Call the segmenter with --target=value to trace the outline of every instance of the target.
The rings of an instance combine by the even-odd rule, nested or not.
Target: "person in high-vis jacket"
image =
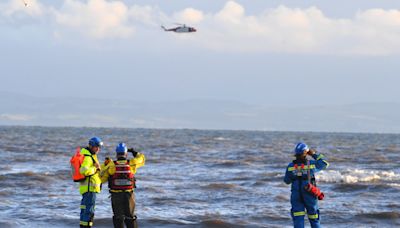
[[[108,182],[109,190],[111,194],[111,198],[113,214],[113,223],[115,228],[125,228],[125,224],[127,228],[138,228],[137,219],[135,212],[135,201],[134,188],[136,187],[135,182],[136,181],[135,176],[137,169],[145,164],[145,158],[144,154],[137,152],[132,148],[128,149],[125,143],[120,143],[116,148],[116,154],[117,160],[113,161],[107,158],[103,165],[101,176],[102,183]],[[129,160],[127,158],[127,152],[132,152],[133,158]]]
[[[315,150],[311,149],[304,143],[300,142],[295,146],[294,153],[296,159],[291,162],[287,167],[284,179],[285,184],[291,184],[291,214],[293,221],[294,228],[304,228],[304,219],[307,210],[308,218],[312,228],[320,228],[320,218],[318,204],[318,197],[306,190],[306,187],[309,183],[316,187],[315,173],[326,168],[329,165],[322,154],[317,153]],[[315,160],[308,160],[307,155],[311,156]]]
[[[94,137],[89,140],[88,147],[81,149],[81,154],[85,155],[79,171],[83,175],[86,177],[85,180],[80,182],[79,190],[82,197],[80,208],[81,209],[80,216],[80,227],[92,227],[93,223],[95,208],[96,194],[100,192],[101,188],[100,169],[101,167],[98,161],[97,155],[102,147],[103,143],[99,137]]]

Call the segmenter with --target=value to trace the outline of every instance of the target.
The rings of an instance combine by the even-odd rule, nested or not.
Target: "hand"
[[[128,152],[131,152],[134,158],[135,156],[136,158],[137,153],[138,154],[137,150],[136,152],[134,148],[130,148],[129,147]]]
[[[109,157],[106,157],[104,163],[105,166],[108,165],[111,160]]]
[[[95,162],[94,165],[98,171],[99,169],[100,171],[100,164],[97,162]]]
[[[308,150],[307,154],[312,156],[313,155],[317,152],[316,151],[315,149],[309,149],[309,152]]]

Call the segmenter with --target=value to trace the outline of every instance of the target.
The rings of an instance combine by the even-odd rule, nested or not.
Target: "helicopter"
[[[180,26],[172,28],[170,28],[168,29],[163,26],[160,27],[163,29],[164,29],[164,31],[168,32],[173,31],[171,32],[182,33],[187,33],[196,32],[197,30],[193,27],[189,27],[184,24],[178,24],[176,25],[180,25]]]

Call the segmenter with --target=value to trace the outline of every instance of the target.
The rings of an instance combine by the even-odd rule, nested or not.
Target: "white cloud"
[[[349,34],[349,38],[354,44],[354,52],[361,54],[377,54],[379,55],[396,54],[400,53],[400,10],[393,10],[372,9],[357,13],[350,26],[346,28]]]
[[[64,4],[60,10],[56,10],[55,13],[56,20],[59,25],[78,30],[82,33],[97,39],[108,38],[128,38],[134,33],[134,27],[128,24],[128,8],[122,1],[89,0],[85,3],[77,0],[65,0]]]
[[[213,49],[224,51],[298,53],[337,54],[380,55],[396,54],[400,53],[400,10],[387,10],[373,9],[357,13],[354,18],[346,19],[336,19],[325,16],[323,12],[314,6],[304,9],[281,6],[271,9],[267,9],[259,15],[246,15],[244,7],[233,1],[229,1],[219,12],[207,15],[202,24],[204,26],[194,38],[196,42]]]
[[[111,38],[124,40],[131,39],[143,29],[159,34],[160,30],[155,28],[162,24],[177,22],[195,26],[199,31],[195,34],[180,34],[171,37],[177,42],[183,41],[202,48],[227,52],[266,52],[289,53],[332,54],[381,55],[400,54],[400,10],[371,9],[357,12],[350,18],[329,18],[318,7],[299,8],[290,8],[283,6],[268,8],[256,15],[247,15],[245,6],[233,1],[228,1],[218,12],[205,12],[192,8],[188,8],[168,14],[164,12],[156,6],[127,5],[124,1],[88,0],[84,1],[76,0],[65,0],[60,8],[46,7],[37,0],[31,0],[29,7],[25,7],[19,0],[10,0],[6,3],[0,3],[0,18],[18,18],[18,14],[23,13],[32,17],[42,17],[49,21],[55,21],[55,23],[48,23],[56,37],[61,38],[72,33],[75,37],[78,32],[91,39],[98,40]],[[151,37],[149,37],[147,46],[151,46]]]
[[[197,24],[201,22],[202,21],[204,17],[203,12],[192,8],[187,8],[182,11],[179,12],[174,15],[175,20],[181,23]]]
[[[136,23],[141,23],[145,25],[154,26],[159,26],[161,17],[162,18],[167,18],[167,16],[161,12],[158,8],[150,6],[142,6],[134,5],[129,8],[129,18],[131,22]]]
[[[24,16],[28,16],[32,18],[34,18],[43,17],[48,10],[48,9],[37,0],[27,0],[25,1],[29,4],[26,7],[23,0],[8,0],[10,1],[0,3],[0,18],[14,19],[15,20],[20,19]]]
[[[228,1],[230,2],[227,2],[222,10],[216,14],[216,19],[223,21],[228,24],[239,24],[241,23],[241,19],[244,19],[245,13],[245,9],[239,4],[233,1]]]

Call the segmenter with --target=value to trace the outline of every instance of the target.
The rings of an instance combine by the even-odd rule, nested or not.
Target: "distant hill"
[[[389,133],[400,133],[400,103],[367,103],[347,105],[299,107],[264,107],[247,104],[235,101],[213,100],[192,100],[169,102],[157,102],[149,103],[137,101],[125,100],[92,99],[78,98],[45,98],[28,96],[14,93],[0,92],[0,125],[23,125],[111,127],[146,128],[183,128],[206,129],[228,129],[282,131],[311,131],[334,132],[366,132]]]

